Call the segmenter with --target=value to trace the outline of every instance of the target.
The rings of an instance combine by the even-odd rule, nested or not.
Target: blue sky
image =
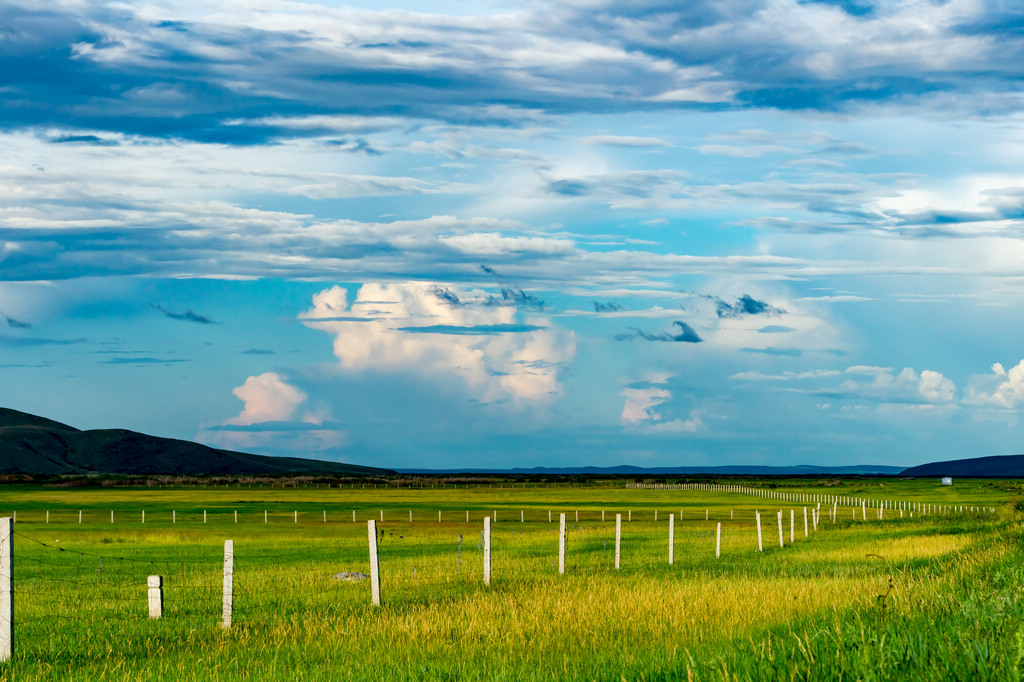
[[[122,427],[234,449],[396,467],[775,464],[902,464],[1024,451],[1024,300],[1024,112],[1024,11],[1008,1],[733,0],[692,2],[526,1],[394,5],[281,2],[2,2],[0,36],[0,404],[88,428]]]

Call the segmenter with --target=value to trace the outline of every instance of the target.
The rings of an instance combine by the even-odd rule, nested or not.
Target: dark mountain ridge
[[[911,467],[903,471],[901,475],[911,477],[938,477],[951,476],[967,478],[1024,478],[1024,455],[1000,455],[934,462]]]
[[[99,474],[155,475],[322,474],[359,475],[386,475],[395,473],[390,470],[301,458],[264,456],[218,449],[188,441],[152,436],[124,429],[81,430],[52,420],[7,408],[0,408],[0,474],[16,473],[66,475]]]

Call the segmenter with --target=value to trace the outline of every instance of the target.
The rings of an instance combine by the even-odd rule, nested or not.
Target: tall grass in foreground
[[[386,512],[399,520],[384,525],[380,545],[385,606],[371,608],[367,582],[343,583],[332,578],[337,571],[367,571],[365,523],[199,523],[119,525],[32,522],[16,526],[16,656],[0,668],[0,679],[310,679],[630,679],[760,680],[765,679],[1019,679],[1024,648],[1022,526],[1009,506],[998,516],[827,523],[805,540],[800,526],[793,544],[779,550],[773,510],[766,507],[765,554],[757,553],[750,500],[727,500],[739,513],[730,521],[722,497],[687,494],[652,498],[640,490],[627,499],[615,491],[611,503],[685,505],[690,512],[677,527],[675,566],[667,565],[667,511],[656,524],[650,514],[624,527],[621,571],[613,568],[614,517],[570,523],[567,575],[557,573],[557,535],[547,522],[499,522],[494,533],[492,586],[483,586],[478,514],[472,523],[406,522],[397,505],[444,503],[444,498],[404,498]],[[221,547],[226,536],[236,541],[235,625],[227,633],[218,628]],[[165,574],[167,616],[158,622],[146,618],[145,575]],[[558,491],[559,497],[515,498],[498,512],[510,519],[514,505],[588,504],[587,493]],[[696,511],[708,507],[724,525],[723,557],[714,559],[714,521],[705,522]],[[500,500],[480,497],[478,509],[497,505]],[[191,500],[197,510],[213,501],[196,497]]]

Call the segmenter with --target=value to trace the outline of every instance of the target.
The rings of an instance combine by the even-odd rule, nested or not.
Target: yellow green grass
[[[611,484],[572,487],[344,488],[145,488],[61,489],[11,485],[0,490],[0,516],[18,510],[15,541],[15,657],[0,667],[0,679],[480,679],[539,680],[573,679],[1019,679],[1024,651],[1024,553],[1016,484],[966,481],[947,489],[922,481],[853,482],[825,490],[813,481],[774,482],[775,490],[881,497],[998,508],[996,514],[937,515],[850,521],[843,513],[835,525],[824,514],[818,531],[803,538],[803,506],[741,495],[672,490],[630,490]],[[384,607],[371,607],[368,582],[345,583],[332,579],[337,571],[368,571],[366,519],[378,519]],[[219,628],[223,540],[235,543],[235,612],[231,630]],[[145,578],[151,574],[164,575],[166,614],[162,620],[147,619]],[[483,585],[480,537],[483,515],[495,513],[491,586]],[[568,514],[568,549],[565,576],[557,572],[557,514]],[[623,513],[622,565],[614,570],[614,513]],[[668,559],[668,516],[683,511],[676,523],[675,564]],[[765,552],[758,553],[753,511],[762,511]],[[779,549],[775,512],[784,509],[786,548]],[[715,558],[715,527],[723,523],[722,557]],[[790,545],[789,509],[796,510],[796,541]]]

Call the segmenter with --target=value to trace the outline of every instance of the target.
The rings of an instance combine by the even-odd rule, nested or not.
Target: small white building
[[[944,477],[941,479],[942,485],[947,486],[952,486],[953,482],[953,481],[952,477]]]

